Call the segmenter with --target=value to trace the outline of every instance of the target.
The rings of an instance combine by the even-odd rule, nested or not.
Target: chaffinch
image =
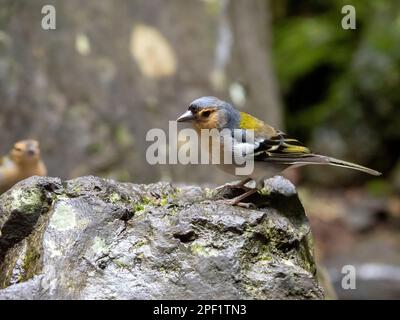
[[[25,140],[15,143],[13,148],[9,153],[9,154],[0,159],[0,194],[6,191],[19,181],[34,175],[43,176],[47,174],[47,170],[40,156],[40,150],[39,143],[35,140]]]
[[[246,157],[253,157],[254,163],[254,172],[246,176],[246,178],[234,187],[243,187],[247,192],[229,201],[230,204],[239,204],[244,199],[257,191],[257,187],[262,185],[265,178],[274,176],[288,168],[312,164],[330,165],[348,168],[361,171],[373,175],[380,175],[381,173],[363,166],[326,156],[313,153],[309,148],[305,146],[296,139],[290,137],[281,131],[276,129],[253,116],[244,112],[240,112],[230,104],[215,97],[202,97],[195,100],[189,105],[188,110],[177,119],[178,122],[191,122],[198,133],[203,129],[217,129],[219,133],[224,129],[229,129],[230,132],[239,131],[243,131],[243,135],[231,134],[233,153],[247,151]],[[231,164],[226,164],[222,161],[219,167],[223,170],[227,172],[235,175],[237,166],[234,162]],[[244,185],[252,180],[257,182],[256,188],[249,189]],[[250,140],[246,139],[245,131],[252,130],[254,137]]]

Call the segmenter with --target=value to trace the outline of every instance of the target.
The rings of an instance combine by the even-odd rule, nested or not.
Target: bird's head
[[[23,140],[15,143],[13,148],[10,152],[10,156],[14,163],[24,165],[33,164],[38,162],[40,158],[40,149],[38,141],[34,140]]]
[[[221,130],[226,128],[233,129],[237,127],[240,119],[240,113],[230,104],[215,97],[202,97],[195,100],[189,105],[188,110],[177,119],[178,122],[192,122],[194,127],[199,130],[204,129],[219,129]]]

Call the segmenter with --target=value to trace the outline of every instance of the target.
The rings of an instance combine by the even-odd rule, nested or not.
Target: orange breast
[[[0,193],[5,192],[18,182],[32,176],[43,176],[47,174],[47,170],[44,164],[40,161],[39,163],[33,166],[25,167],[20,167],[13,164],[9,162],[4,166],[0,166]]]

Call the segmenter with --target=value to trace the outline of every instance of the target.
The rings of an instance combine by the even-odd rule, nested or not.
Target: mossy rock
[[[187,186],[176,188],[167,183],[137,185],[89,176],[63,182],[57,179],[33,177],[22,182],[0,197],[0,246],[2,254],[0,298],[47,299],[274,299],[321,299],[324,295],[317,281],[310,227],[293,184],[279,176],[266,181],[267,192],[256,194],[258,208],[251,209],[229,206],[215,199],[211,189]]]

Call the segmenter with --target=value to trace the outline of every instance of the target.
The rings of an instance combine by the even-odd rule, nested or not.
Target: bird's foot
[[[224,204],[232,206],[236,206],[248,209],[253,208],[255,209],[256,207],[253,203],[239,202],[235,201],[235,199],[223,199],[218,201]]]
[[[246,186],[245,186],[248,182],[252,180],[251,178],[247,178],[235,184],[225,184],[216,188],[215,190],[217,194],[222,193],[225,191],[233,189],[241,189],[247,191],[253,189]]]
[[[250,190],[248,190],[242,194],[231,199],[225,199],[219,200],[223,203],[229,205],[242,207],[247,208],[255,207],[256,206],[252,203],[248,203],[244,202],[241,201],[243,200],[255,193],[257,192],[257,189],[255,188],[247,188]]]

